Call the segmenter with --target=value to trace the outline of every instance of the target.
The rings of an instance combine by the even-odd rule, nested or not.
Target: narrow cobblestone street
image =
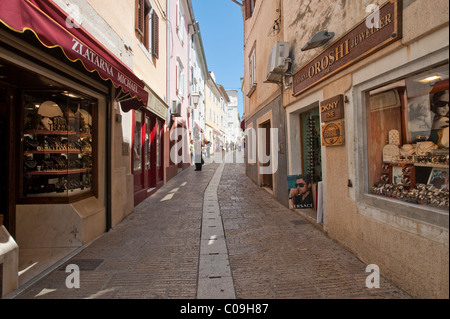
[[[93,242],[75,256],[30,286],[15,297],[19,299],[137,298],[142,299],[173,299],[220,298],[220,292],[224,293],[223,298],[254,299],[276,299],[381,298],[396,299],[410,297],[382,276],[379,289],[366,289],[366,266],[353,255],[299,215],[278,203],[263,189],[258,187],[245,176],[245,164],[222,164],[212,163],[204,166],[202,172],[196,172],[193,167],[183,171],[161,188],[158,192],[136,207],[134,212],[116,227]],[[209,191],[215,174],[219,181],[216,193],[220,212],[218,227],[218,236],[212,237],[207,232],[206,225],[208,213],[214,214],[212,203],[210,212],[204,205],[205,191]],[[68,289],[66,285],[68,263],[80,267],[80,288]],[[206,235],[212,248],[202,247]],[[213,203],[214,195],[208,192],[208,200]],[[224,239],[226,244],[215,243],[217,239]],[[213,245],[221,245],[215,253]],[[201,260],[207,262],[202,267]],[[220,231],[223,224],[223,236]]]

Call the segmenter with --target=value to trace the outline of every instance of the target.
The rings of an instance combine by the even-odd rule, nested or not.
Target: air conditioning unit
[[[289,42],[285,42],[277,41],[275,44],[269,57],[268,64],[267,77],[266,82],[278,82],[282,80],[282,78],[288,70],[290,61],[289,56],[290,45]]]
[[[171,111],[171,115],[172,115],[176,117],[181,117],[181,103],[175,100],[172,100]]]

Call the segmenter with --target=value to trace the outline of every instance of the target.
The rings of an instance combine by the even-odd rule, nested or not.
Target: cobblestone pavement
[[[196,299],[198,295],[199,268],[204,193],[220,164],[213,163],[204,166],[200,173],[190,168],[177,175],[152,196],[135,208],[134,212],[114,228],[93,242],[71,259],[17,295],[16,299],[140,298],[153,299]],[[258,187],[246,177],[244,164],[225,164],[217,192],[228,253],[228,260],[236,297],[245,299],[342,298],[410,298],[387,279],[381,278],[380,289],[369,289],[364,285],[368,275],[365,271],[366,265],[296,213],[286,208],[273,199],[266,191]],[[68,289],[65,282],[69,275],[66,271],[66,264],[77,264],[80,269],[80,288]]]

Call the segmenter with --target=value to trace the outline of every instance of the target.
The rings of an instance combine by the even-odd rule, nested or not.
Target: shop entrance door
[[[265,145],[261,145],[258,147],[262,147],[265,148],[265,153],[266,157],[271,156],[277,156],[277,154],[271,154],[271,125],[270,120],[259,125],[259,128],[262,128],[265,135]],[[273,174],[262,174],[261,177],[261,186],[273,191]],[[265,166],[273,165],[272,160],[269,161],[265,163],[261,159],[259,160],[260,166]]]
[[[134,170],[135,206],[154,193],[155,190],[163,184],[163,167],[162,138],[163,122],[155,117],[152,113],[148,112],[135,111],[134,124],[134,149],[133,156]]]
[[[133,151],[132,159],[133,163],[134,185],[134,205],[136,206],[145,199],[146,195],[144,169],[145,171],[145,154],[143,148],[144,143],[145,145],[145,127],[143,119],[143,112],[135,110],[134,113],[134,120]]]
[[[12,165],[14,159],[15,143],[13,142],[14,138],[12,134],[11,124],[13,121],[12,114],[13,107],[12,105],[13,89],[3,85],[0,82],[0,149],[4,152],[2,156],[0,156],[0,225],[4,225],[10,234],[14,237],[15,235],[15,197],[13,192],[15,188],[14,177],[14,169]]]
[[[300,114],[300,122],[301,148],[302,152],[301,161],[303,174],[308,176],[311,182],[314,202],[314,210],[305,211],[306,214],[315,219],[317,218],[317,199],[318,183],[322,181],[322,163],[321,146],[320,129],[321,131],[320,122],[320,113],[319,108],[315,108],[307,112]]]

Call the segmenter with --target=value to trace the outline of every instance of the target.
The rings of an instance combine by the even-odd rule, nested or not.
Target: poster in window
[[[289,209],[299,209],[314,208],[313,195],[312,184],[311,180],[310,175],[305,174],[301,175],[289,175],[287,178],[289,193]]]
[[[407,130],[408,134],[407,138],[409,143],[415,142],[417,136],[430,136],[432,125],[433,120],[432,115],[430,108],[430,102],[429,95],[423,95],[408,99],[407,112]]]
[[[428,184],[432,185],[439,189],[444,190],[449,190],[449,169],[433,168],[431,172],[429,177]]]
[[[391,184],[397,185],[401,185],[403,182],[402,183],[403,177],[403,170],[402,166],[393,164],[392,166],[391,164]]]
[[[433,116],[433,120],[431,128],[430,140],[437,144],[441,148],[449,149],[449,81],[447,78],[446,80],[437,82],[434,86],[431,92],[430,97],[431,102],[430,103]]]

